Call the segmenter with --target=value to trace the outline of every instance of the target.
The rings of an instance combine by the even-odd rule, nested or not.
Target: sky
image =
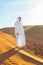
[[[43,25],[43,0],[0,0],[0,28],[11,27],[13,27],[15,22],[16,22],[17,17],[19,17],[19,15],[22,19],[22,24],[25,25]]]

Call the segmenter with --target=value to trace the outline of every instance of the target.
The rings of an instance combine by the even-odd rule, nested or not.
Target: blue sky
[[[35,16],[35,20],[37,16],[36,14],[34,15],[35,12],[38,13],[37,10],[38,9],[37,6],[39,7],[40,4],[39,3],[40,3],[41,0],[0,0],[0,28],[11,27],[11,26],[14,26],[14,23],[15,23],[16,19],[18,16],[21,16],[22,18],[23,25],[34,25],[34,24],[37,24],[33,22],[34,21],[32,17],[34,17]],[[39,4],[39,5],[38,5]],[[36,10],[35,9],[36,9]],[[34,12],[34,13],[33,12]],[[33,15],[34,15],[34,16]],[[36,15],[36,16],[35,16]],[[32,20],[31,20],[32,19]]]

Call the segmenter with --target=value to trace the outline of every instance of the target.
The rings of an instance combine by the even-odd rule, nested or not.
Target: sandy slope
[[[26,43],[26,45],[27,49],[32,51],[39,56],[42,56],[43,58],[43,26],[37,26],[33,27],[29,30],[26,31],[26,38],[28,43]]]
[[[36,65],[33,63],[31,61],[27,62],[20,57],[18,53],[17,54],[14,54],[14,47],[16,46],[15,43],[16,43],[16,39],[13,36],[0,32],[0,55],[1,57],[0,57],[0,65]],[[6,57],[6,56],[8,56]],[[7,57],[9,57],[7,58]],[[10,50],[10,51],[9,51]]]
[[[0,31],[4,32],[8,34],[10,34],[14,36],[15,34],[15,28],[13,27],[9,27],[1,29],[0,30]],[[24,26],[24,29],[25,31],[31,28],[32,27],[34,26]]]
[[[26,38],[27,38],[27,41],[28,43],[26,43],[27,50],[30,50],[36,54],[40,56],[43,56],[43,26],[35,26],[35,27],[33,27],[30,29],[29,27],[26,27],[25,31],[26,30]],[[6,28],[1,30],[0,30],[0,54],[4,53],[15,47],[15,44],[16,44],[16,40],[14,36],[14,28],[7,28],[7,29]],[[14,53],[13,53],[13,56],[9,53],[12,56],[6,60],[3,63],[5,63],[5,64],[8,63],[7,65],[10,64],[10,65],[14,65],[13,63],[14,63],[14,60],[16,64],[15,65],[17,65],[18,64],[19,65],[20,64],[20,65],[23,65],[24,64],[24,65],[34,65],[34,64],[37,64],[37,62],[34,61],[34,60],[30,60],[30,58],[28,58],[28,62],[27,62],[27,56],[26,59],[23,60],[21,57],[21,56],[19,56],[19,54],[16,54],[14,55]],[[43,64],[38,63],[38,65],[43,65]],[[19,58],[19,60],[21,60],[19,63],[18,58]],[[3,33],[4,31],[5,33]],[[12,51],[14,51],[14,49]],[[12,58],[14,59],[12,60]],[[15,59],[17,60],[15,61]],[[26,63],[24,64],[24,62]],[[31,61],[33,61],[31,62]],[[2,32],[1,32],[2,31]],[[6,34],[7,33],[7,34]],[[10,35],[11,34],[11,35]],[[13,35],[13,36],[12,36]],[[6,53],[7,54],[7,53]],[[24,56],[23,56],[24,57]],[[1,59],[0,59],[1,60]],[[26,61],[25,61],[26,60]],[[21,64],[20,63],[21,63]]]

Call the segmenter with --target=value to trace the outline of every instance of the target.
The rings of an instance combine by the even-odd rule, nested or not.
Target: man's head
[[[18,17],[17,20],[20,21],[21,21],[21,17]]]

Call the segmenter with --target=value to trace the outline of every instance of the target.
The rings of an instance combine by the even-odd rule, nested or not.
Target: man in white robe
[[[21,20],[21,17],[18,17],[16,22],[15,23],[15,30],[16,42],[16,46],[17,44],[16,50],[18,48],[19,49],[23,48],[25,46],[26,40],[24,31]]]

